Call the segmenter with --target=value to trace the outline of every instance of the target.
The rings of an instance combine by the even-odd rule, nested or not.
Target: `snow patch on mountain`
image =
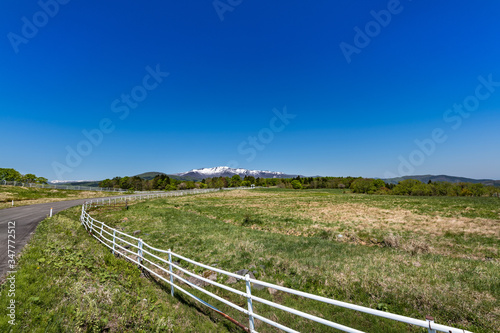
[[[48,183],[53,184],[59,184],[72,183],[89,182],[94,182],[97,180],[53,180]]]
[[[234,175],[239,175],[240,177],[251,176],[258,178],[285,178],[294,177],[297,175],[286,175],[282,172],[278,172],[266,170],[250,170],[242,168],[232,168],[225,166],[221,166],[217,167],[209,168],[194,169],[187,172],[179,173],[175,174],[176,176],[185,177],[191,177],[197,179],[219,177],[230,177]]]

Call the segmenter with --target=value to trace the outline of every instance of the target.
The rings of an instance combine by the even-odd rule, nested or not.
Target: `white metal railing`
[[[71,190],[94,191],[117,192],[125,192],[129,191],[128,189],[116,188],[110,188],[90,186],[73,185],[55,184],[45,184],[33,183],[17,181],[12,181],[0,180],[0,185],[4,185],[24,187],[35,188],[61,189]],[[134,191],[134,193],[149,193],[154,192],[163,193],[166,191],[156,190],[154,191]],[[220,189],[227,190],[246,189],[250,187],[233,187],[229,188],[222,188]],[[258,187],[251,187],[252,188],[260,188]]]
[[[125,192],[128,191],[124,189],[108,188],[97,187],[89,186],[72,185],[56,184],[45,184],[33,183],[17,181],[12,181],[0,180],[0,185],[5,185],[35,188],[61,189],[72,190],[99,191],[114,192]]]
[[[102,205],[116,203],[127,199],[138,200],[218,191],[220,189],[199,189],[172,192],[105,199],[91,200],[82,205],[80,221],[90,234],[110,249],[115,254],[121,255],[171,286],[171,294],[178,290],[221,314],[249,332],[256,333],[254,319],[258,319],[268,324],[287,332],[297,332],[297,331],[254,312],[253,301],[258,302],[345,332],[359,333],[360,331],[277,303],[252,295],[252,284],[256,284],[317,301],[400,322],[426,328],[429,333],[441,332],[458,333],[472,333],[465,330],[435,323],[432,317],[426,317],[425,321],[356,305],[299,291],[256,279],[250,278],[249,274],[243,276],[214,267],[194,261],[170,250],[164,250],[156,248],[146,243],[140,238],[135,237],[113,228],[95,219],[86,211],[90,208]],[[199,267],[237,279],[245,281],[245,291],[241,291],[196,274],[174,263],[173,258],[179,259]],[[194,295],[176,283],[177,280],[215,299],[248,316],[248,328],[239,323],[207,302]],[[197,279],[235,294],[247,299],[247,309],[235,304],[193,283],[179,274],[186,274]],[[164,273],[166,277],[153,270],[154,267]],[[166,254],[168,258],[161,257]]]

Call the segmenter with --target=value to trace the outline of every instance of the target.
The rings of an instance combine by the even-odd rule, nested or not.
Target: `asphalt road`
[[[15,239],[9,238],[11,240],[15,241],[15,243],[10,242],[10,245],[14,245],[15,249],[10,248],[10,250],[14,250],[16,255],[20,253],[29,240],[32,234],[35,230],[39,222],[48,217],[52,206],[54,214],[77,205],[81,205],[86,201],[92,199],[79,199],[73,200],[39,204],[8,208],[0,210],[0,242],[1,246],[0,253],[0,281],[5,273],[10,270],[8,266],[8,235],[8,230],[9,222],[15,222]]]

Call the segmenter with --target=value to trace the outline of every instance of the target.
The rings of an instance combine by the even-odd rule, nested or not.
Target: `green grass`
[[[239,226],[244,226],[275,233],[338,240],[341,234],[342,241],[383,246],[386,238],[393,235],[402,240],[400,246],[410,252],[425,244],[427,252],[467,258],[472,257],[480,259],[491,258],[499,258],[500,238],[500,202],[499,198],[435,197],[410,197],[344,194],[338,190],[309,190],[301,191],[273,189],[269,190],[254,190],[251,195],[240,196],[230,192],[218,193],[199,199],[178,198],[167,202],[165,207],[173,207],[185,211],[211,217]]]
[[[150,200],[130,206],[128,210],[98,210],[92,213],[96,218],[129,233],[140,229],[139,237],[152,246],[172,250],[189,258],[230,271],[246,268],[254,271],[258,279],[323,296],[421,319],[430,314],[439,323],[483,333],[500,331],[500,292],[499,237],[483,229],[489,226],[494,232],[498,218],[488,219],[490,213],[499,214],[499,207],[489,198],[416,198],[355,195],[330,190],[322,191],[255,190],[251,191],[231,191],[201,195]],[[156,279],[142,277],[136,267],[124,260],[113,256],[106,247],[87,235],[79,221],[76,208],[42,222],[20,261],[18,276],[19,325],[15,331],[154,331],[193,332],[242,331],[233,324],[177,292],[175,298],[170,297],[170,288]],[[426,330],[281,293],[272,294],[265,289],[252,291],[256,295],[366,332],[428,332]],[[256,312],[303,332],[333,332],[325,327],[255,302]],[[246,325],[248,318],[188,287],[194,293]],[[210,286],[207,288],[245,308],[247,300]],[[452,230],[445,225],[461,219],[470,224],[463,230]],[[432,246],[422,251],[414,251],[411,247],[426,239],[433,241]],[[272,327],[257,321],[258,332],[277,332]],[[8,301],[4,283],[0,298],[0,306],[5,307]],[[7,317],[0,317],[0,331],[8,331]],[[481,216],[474,218],[463,216],[463,211],[470,212],[472,207]],[[233,286],[244,291],[243,281]],[[409,224],[416,235],[403,228]],[[384,221],[398,215],[400,220]],[[226,279],[219,275],[217,281],[224,283]],[[201,269],[196,269],[197,274],[208,273]],[[185,261],[180,266],[191,268]]]
[[[119,195],[123,193],[111,192],[90,191],[68,190],[58,189],[36,188],[19,187],[13,186],[0,185],[0,209],[12,207],[12,200],[14,200],[14,205],[19,206],[65,200],[70,200],[84,198],[89,198]]]
[[[141,274],[137,267],[122,259],[115,258],[106,248],[88,235],[77,219],[79,208],[73,208],[41,222],[28,246],[23,251],[16,276],[16,326],[11,326],[8,322],[9,318],[5,315],[0,316],[0,332],[101,332],[106,331],[125,332],[226,332],[236,329],[226,322],[220,325],[213,323],[221,318],[211,318],[206,310],[179,298],[172,298],[169,293]],[[9,302],[7,282],[0,287],[0,307],[5,310]]]
[[[449,217],[455,217],[459,216],[475,218],[475,217],[484,218],[500,219],[500,199],[496,197],[480,197],[416,196],[378,195],[356,194],[351,194],[349,190],[345,191],[336,189],[328,189],[306,190],[299,191],[295,190],[273,189],[256,189],[257,192],[283,194],[290,198],[298,197],[315,200],[319,197],[329,198],[333,195],[340,195],[335,197],[336,203],[356,203],[367,204],[371,206],[386,209],[406,209],[416,213],[430,215],[438,214]]]
[[[257,278],[307,292],[422,319],[428,314],[434,316],[437,322],[478,332],[499,331],[500,268],[497,253],[493,251],[487,256],[475,247],[498,248],[498,238],[478,236],[473,232],[459,233],[448,232],[443,235],[444,243],[451,244],[461,252],[459,256],[445,253],[438,248],[422,252],[408,250],[405,246],[388,247],[360,241],[360,235],[344,233],[353,239],[338,241],[335,233],[322,229],[315,233],[295,233],[313,222],[305,217],[294,217],[293,211],[298,211],[315,203],[319,208],[339,203],[348,204],[362,200],[364,204],[377,208],[391,205],[394,197],[376,197],[345,195],[332,191],[276,191],[230,192],[188,197],[169,198],[145,202],[131,207],[129,211],[97,212],[95,216],[130,233],[141,229],[141,237],[151,245],[165,249],[171,248],[178,253],[198,261],[232,271],[247,268],[257,271]],[[255,294],[364,331],[375,332],[426,331],[397,323],[280,293],[272,295],[265,289]],[[262,305],[256,304],[257,312],[276,319],[300,331],[331,331],[320,325],[316,325]],[[445,201],[437,200],[437,213],[446,212],[455,218],[461,214],[446,206]],[[489,200],[482,201],[461,201],[485,210],[491,209]],[[246,322],[244,317],[215,301],[215,305],[228,312],[242,322]],[[244,306],[244,300],[224,292],[216,291],[221,295]],[[264,332],[275,331],[261,322],[256,330]],[[434,198],[421,198],[420,204],[432,205]],[[418,210],[433,216],[437,214],[429,210]],[[129,219],[124,222],[119,222],[125,217]],[[449,201],[450,206],[458,201]],[[417,203],[411,204],[416,209]]]

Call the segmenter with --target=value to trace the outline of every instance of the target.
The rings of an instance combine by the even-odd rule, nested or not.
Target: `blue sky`
[[[91,1],[65,0],[19,1],[8,0],[0,2],[0,27],[3,35],[0,45],[0,135],[2,150],[0,167],[13,167],[24,173],[32,173],[52,179],[96,179],[137,174],[148,171],[181,172],[196,168],[226,165],[313,175],[382,177],[409,174],[446,174],[477,178],[500,178],[500,86],[499,3],[493,0],[476,2],[394,1],[163,1]]]

